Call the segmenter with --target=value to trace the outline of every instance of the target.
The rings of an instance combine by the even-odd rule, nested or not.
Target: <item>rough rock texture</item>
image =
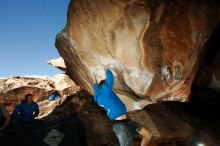
[[[213,1],[181,0],[168,1],[148,0],[92,0],[71,0],[68,12],[68,20],[65,29],[57,35],[56,46],[60,54],[64,59],[67,69],[67,74],[79,85],[88,91],[92,92],[92,77],[94,74],[99,81],[104,77],[104,67],[107,66],[114,72],[115,82],[115,89],[153,101],[162,101],[166,100],[175,101],[187,101],[190,93],[190,88],[196,72],[204,50],[204,47],[213,30],[219,21],[219,3]]]
[[[159,103],[153,104],[141,110],[132,111],[127,114],[130,119],[139,123],[147,128],[152,132],[153,136],[149,146],[194,146],[196,142],[201,142],[209,146],[219,146],[220,142],[218,128],[219,130],[219,115],[218,108],[219,94],[215,94],[206,90],[202,90],[202,96],[206,96],[205,100],[198,99],[198,95],[193,98],[192,102],[185,104],[174,102]],[[67,97],[66,100],[56,107],[53,106],[58,102],[56,101],[49,102],[47,101],[42,102],[45,108],[41,110],[47,111],[52,109],[53,110],[48,116],[41,118],[38,122],[31,124],[29,128],[21,127],[17,129],[13,127],[6,137],[10,143],[13,138],[13,145],[15,140],[17,145],[33,146],[45,145],[43,141],[46,135],[53,129],[55,129],[65,134],[65,137],[59,146],[66,146],[70,144],[78,145],[71,141],[80,138],[75,136],[71,137],[68,137],[77,131],[71,129],[77,127],[78,127],[81,122],[83,126],[82,131],[85,135],[88,146],[113,146],[117,141],[117,140],[112,130],[112,124],[106,115],[104,109],[96,105],[96,104],[92,98],[92,95],[82,90]],[[134,146],[140,146],[140,137],[135,133],[133,139],[135,143]],[[80,123],[74,125],[66,124],[73,120],[77,120],[80,119]],[[21,143],[23,141],[28,142],[28,144]],[[210,97],[215,98],[215,100],[210,100]],[[64,144],[63,141],[70,141]],[[86,140],[83,135],[83,140]],[[65,127],[62,126],[64,123]],[[3,144],[4,146],[9,145]]]
[[[48,63],[53,66],[65,72],[66,72],[66,66],[64,61],[62,57],[55,59],[53,59],[49,60]]]
[[[62,119],[62,118],[71,116],[73,118],[80,118],[84,126],[87,139],[88,146],[101,146],[103,145],[110,146],[115,142],[116,138],[112,130],[112,126],[106,115],[105,111],[103,109],[96,105],[90,93],[84,91],[80,91],[75,94],[68,96],[64,102],[60,105],[55,108],[50,114],[42,119],[40,120],[47,122],[51,121],[55,121],[58,119]]]
[[[24,99],[24,96],[28,93],[30,93],[34,95],[34,101],[36,102],[40,102],[48,99],[49,93],[54,90],[57,90],[61,95],[62,96],[66,96],[75,91],[79,90],[79,89],[75,84],[67,75],[63,74],[59,74],[55,76],[50,78],[48,77],[14,77],[6,79],[1,79],[0,82],[0,91],[1,89],[0,96],[0,102],[2,102],[11,101],[12,105],[12,109],[11,110]],[[63,98],[61,101],[62,102]]]
[[[108,118],[104,109],[98,106],[94,101],[91,94],[82,90],[78,92],[67,97],[65,101],[60,105],[55,108],[48,116],[40,120],[45,121],[43,122],[55,121],[58,119],[70,116],[75,119],[79,118],[84,126],[87,142],[89,146],[111,146],[118,141],[117,140],[112,130],[112,122]],[[152,132],[153,136],[152,142],[156,143],[167,142],[173,141],[177,139],[181,139],[186,138],[192,133],[191,127],[171,111],[161,104],[154,104],[149,106],[143,110],[130,111],[127,115],[132,121],[136,121],[141,125],[147,128]],[[134,142],[140,141],[140,135],[133,133],[134,138]]]
[[[38,107],[39,105],[40,112],[37,118],[38,119],[44,118],[45,117],[49,115],[56,107],[57,106],[61,104],[62,102],[62,100],[60,99],[58,100],[51,101],[47,100],[46,100],[39,102],[38,103]]]
[[[73,93],[75,91],[80,89],[79,87],[75,85],[75,83],[69,78],[70,77],[64,74],[59,74],[57,75],[56,75],[50,78],[51,81],[53,82],[52,85],[54,89],[55,90],[56,90],[62,95],[67,95]]]
[[[3,90],[2,95],[3,96],[1,100],[15,100],[20,101],[24,99],[24,95],[28,93],[30,93],[34,95],[34,99],[36,102],[44,100],[47,98],[48,94],[44,94],[47,93],[49,92],[47,91],[53,90],[52,86],[52,82],[49,78],[45,77],[39,78],[41,77],[14,77],[6,79],[5,80],[2,86],[3,86]]]
[[[4,78],[0,78],[0,96],[3,92],[4,86],[4,83],[6,79]]]

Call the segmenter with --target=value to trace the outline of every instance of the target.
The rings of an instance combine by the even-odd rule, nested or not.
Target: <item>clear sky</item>
[[[57,69],[51,66],[45,62],[51,59],[59,57],[58,51],[55,47],[55,38],[56,34],[62,30],[65,26],[66,22],[66,16],[68,5],[70,0],[0,0],[0,77],[20,76],[25,75],[35,75],[52,76],[62,72]]]

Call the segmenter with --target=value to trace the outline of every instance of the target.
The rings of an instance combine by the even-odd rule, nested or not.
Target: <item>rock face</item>
[[[58,119],[65,117],[70,117],[75,119],[79,118],[83,125],[86,138],[88,146],[113,146],[118,141],[112,130],[112,124],[111,120],[107,117],[106,113],[103,108],[99,107],[94,101],[92,95],[82,90],[67,97],[65,101],[61,104],[56,107],[49,115],[41,119],[43,122],[55,121]],[[133,111],[129,112],[127,115],[131,120],[136,122],[145,127],[151,131],[153,136],[153,141],[156,143],[168,142],[173,141],[177,139],[182,139],[186,138],[188,141],[188,136],[192,135],[192,128],[185,122],[180,118],[176,114],[160,103],[158,103],[149,106],[145,109]],[[140,137],[137,133],[133,133],[133,138],[134,142],[140,141]]]
[[[87,92],[83,91],[80,91],[75,94],[68,96],[64,102],[60,105],[55,108],[50,114],[42,119],[40,120],[47,122],[52,121],[56,121],[56,119],[58,119],[69,116],[75,119],[79,117],[82,122],[85,130],[85,134],[87,138],[87,142],[88,146],[104,146],[102,145],[110,146],[114,144],[117,140],[112,130],[112,126],[109,119],[108,119],[104,110],[98,106],[97,105],[92,99],[92,95]]]
[[[2,86],[3,86],[3,90],[2,95],[3,96],[1,100],[15,100],[19,102],[20,101],[24,99],[25,94],[30,93],[34,95],[34,99],[36,102],[44,100],[48,97],[48,94],[44,94],[49,92],[47,91],[53,90],[52,86],[52,82],[49,78],[45,77],[13,77],[11,78],[5,79]]]
[[[0,82],[0,91],[1,89],[0,96],[0,102],[10,101],[12,104],[12,108],[11,110],[19,103],[23,100],[24,100],[24,96],[28,93],[30,93],[34,95],[34,101],[36,102],[40,102],[45,100],[48,99],[49,93],[54,90],[56,90],[62,95],[60,96],[65,96],[79,89],[75,84],[67,75],[63,74],[59,74],[51,78],[47,77],[14,77],[6,79],[1,79]]]
[[[114,89],[133,95],[155,102],[167,100],[174,101],[187,101],[190,93],[190,88],[203,53],[205,45],[214,29],[219,21],[220,7],[219,2],[209,1],[205,0],[201,1],[191,0],[162,1],[148,0],[92,0],[71,0],[68,12],[68,20],[65,29],[57,35],[56,42],[56,46],[66,65],[68,75],[80,86],[90,92],[93,92],[92,85],[92,77],[95,76],[99,80],[105,78],[104,71],[104,67],[107,66],[113,71],[115,79]]]
[[[3,92],[4,86],[4,83],[6,79],[4,78],[0,78],[0,96]]]
[[[77,87],[73,81],[69,78],[70,77],[64,74],[59,74],[54,76],[51,78],[51,80],[53,83],[54,90],[60,91],[61,93],[61,94],[65,95],[63,94],[67,94],[66,91],[70,91],[71,89],[73,90],[77,88]],[[73,92],[68,92],[71,93]]]
[[[66,72],[66,68],[65,63],[62,57],[55,59],[53,59],[49,60],[48,63],[53,66],[65,72]]]
[[[70,77],[64,74],[60,74],[56,75],[49,79],[54,83],[52,85],[54,89],[55,90],[59,92],[61,96],[67,96],[81,89],[79,88],[81,87],[77,86],[76,85],[70,78]],[[63,98],[62,101],[64,100]]]

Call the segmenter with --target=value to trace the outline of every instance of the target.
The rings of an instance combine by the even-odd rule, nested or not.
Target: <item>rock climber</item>
[[[93,85],[94,91],[94,97],[95,103],[96,101],[99,106],[103,106],[107,113],[108,117],[112,120],[113,126],[113,130],[119,141],[120,145],[121,146],[133,146],[133,139],[131,134],[132,132],[136,132],[142,136],[141,146],[147,146],[147,145],[150,140],[152,135],[151,132],[144,127],[137,123],[128,119],[126,115],[127,111],[127,109],[125,105],[116,94],[113,90],[114,79],[113,74],[110,70],[105,67],[106,75],[106,76],[105,80],[101,80],[98,84],[96,79],[94,76],[94,87]]]

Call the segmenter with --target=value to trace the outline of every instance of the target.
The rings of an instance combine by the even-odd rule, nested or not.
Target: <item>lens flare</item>
[[[198,143],[197,146],[206,146],[202,143]]]

